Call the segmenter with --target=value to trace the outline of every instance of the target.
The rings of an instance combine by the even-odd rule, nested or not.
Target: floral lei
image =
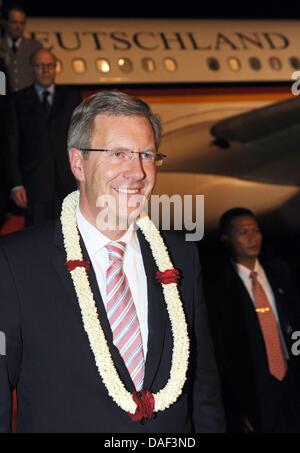
[[[88,267],[83,259],[79,234],[76,222],[76,209],[79,203],[79,191],[75,191],[65,198],[62,207],[61,218],[62,230],[67,259],[66,263],[71,275],[80,307],[84,325],[100,376],[110,396],[120,408],[127,412],[130,417],[136,421],[153,417],[153,412],[162,411],[166,409],[174,403],[180,395],[185,382],[189,355],[189,341],[185,316],[176,283],[178,279],[178,271],[172,265],[166,247],[160,234],[148,216],[140,217],[136,222],[150,246],[154,259],[159,270],[156,276],[157,280],[161,282],[171,325],[173,340],[172,360],[169,379],[165,387],[154,395],[148,390],[131,394],[127,391],[116,370],[100,323],[96,306],[87,275]]]

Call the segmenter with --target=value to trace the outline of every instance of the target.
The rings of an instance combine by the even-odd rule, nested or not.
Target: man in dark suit
[[[16,386],[18,394],[18,432],[24,432],[211,432],[223,431],[223,416],[218,377],[209,335],[202,291],[200,264],[196,247],[179,234],[165,232],[162,238],[147,216],[140,216],[145,201],[149,198],[156,179],[156,167],[162,164],[164,156],[158,152],[161,135],[161,124],[145,102],[118,92],[102,92],[88,98],[73,112],[68,139],[68,145],[71,168],[80,190],[68,196],[63,203],[61,221],[25,231],[5,240],[0,251],[0,330],[6,335],[6,355],[0,358],[0,432],[9,431],[11,402],[10,392]]]
[[[26,23],[26,14],[22,7],[16,5],[12,5],[7,8],[4,8],[3,15],[4,33],[2,37],[0,37],[0,56],[4,59],[7,70],[9,82],[12,92],[18,91],[29,86],[34,82],[33,73],[30,60],[35,51],[42,47],[41,43],[35,39],[24,38],[24,34]]]
[[[25,209],[26,226],[39,224],[44,221],[56,217],[59,213],[61,202],[65,195],[75,189],[76,185],[70,170],[66,148],[67,140],[67,132],[72,112],[80,102],[80,95],[76,90],[61,86],[55,85],[56,65],[56,59],[52,52],[45,49],[40,49],[32,56],[32,65],[35,76],[35,84],[14,94],[12,100],[14,108],[14,119],[11,123],[11,135],[13,139],[12,149],[9,155],[9,166],[12,197],[17,206]]]
[[[292,332],[300,330],[299,300],[290,280],[286,266],[278,260],[264,262],[257,259],[260,253],[262,237],[256,217],[250,210],[243,208],[233,208],[223,214],[220,220],[220,236],[229,253],[227,262],[219,268],[215,267],[213,283],[206,285],[206,297],[218,365],[220,370],[228,432],[300,432],[299,359],[292,353]]]

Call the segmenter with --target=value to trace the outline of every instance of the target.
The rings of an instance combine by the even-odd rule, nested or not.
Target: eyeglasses
[[[55,68],[56,67],[56,63],[42,64],[44,63],[36,63],[38,64],[33,64],[34,67],[38,69],[46,69],[50,70]]]
[[[132,151],[114,150],[106,149],[84,148],[79,148],[83,152],[87,152],[92,151],[101,152],[105,153],[110,163],[115,164],[121,163],[132,159],[134,154],[138,155],[140,160],[146,165],[154,165],[158,167],[162,165],[164,160],[167,156],[163,154],[150,151],[144,151],[138,152]]]

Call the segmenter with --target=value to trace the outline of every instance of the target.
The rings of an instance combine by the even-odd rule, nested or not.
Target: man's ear
[[[83,156],[81,151],[76,148],[73,147],[68,150],[69,156],[70,167],[72,172],[74,176],[77,181],[81,182],[85,180],[85,176],[83,162]]]

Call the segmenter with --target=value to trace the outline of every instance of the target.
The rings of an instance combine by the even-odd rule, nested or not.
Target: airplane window
[[[300,59],[297,57],[290,57],[289,60],[289,62],[292,67],[292,68],[296,69],[300,69]]]
[[[119,58],[118,63],[119,68],[124,72],[131,72],[133,68],[133,65],[131,60],[127,58]]]
[[[154,72],[156,68],[155,61],[151,58],[143,58],[142,61],[142,66],[145,71],[150,72]]]
[[[84,73],[85,72],[87,68],[86,69],[86,64],[85,60],[80,58],[75,58],[77,59],[73,59],[72,63],[72,67],[75,73],[80,74]]]
[[[215,58],[209,57],[211,58],[207,58],[207,63],[209,67],[209,69],[214,70],[212,71],[216,71],[220,69],[220,65],[219,61]]]
[[[110,70],[110,64],[108,60],[103,58],[96,60],[96,67],[98,71],[99,72],[104,73],[108,73]]]
[[[281,60],[277,57],[270,57],[269,60],[270,65],[272,69],[277,70],[283,69],[282,68],[282,64]]]
[[[241,63],[239,59],[235,57],[229,57],[227,61],[228,63],[229,68],[233,71],[238,72],[236,71],[240,71],[241,67]]]
[[[60,74],[62,72],[63,68],[63,66],[61,60],[57,60],[56,69],[56,74]]]
[[[166,71],[171,72],[175,72],[177,69],[177,61],[172,58],[168,57],[163,60],[163,62],[164,66],[166,70]]]
[[[249,63],[250,67],[254,70],[260,70],[262,66],[261,61],[256,57],[250,57],[249,59]]]

